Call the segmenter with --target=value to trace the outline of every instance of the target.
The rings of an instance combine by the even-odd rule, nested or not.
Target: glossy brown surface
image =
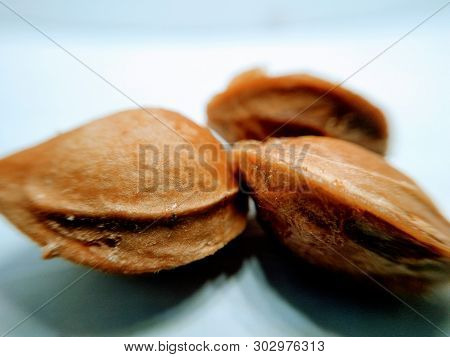
[[[44,257],[62,256],[75,262],[105,270],[123,273],[141,273],[176,267],[212,254],[240,233],[246,225],[246,202],[242,199],[227,163],[227,155],[210,132],[177,113],[161,109],[128,110],[95,121],[36,146],[0,160],[0,211],[21,230],[43,247]],[[199,155],[205,146],[215,155]]]
[[[251,139],[258,140],[264,140],[269,137],[294,137],[306,135],[313,135],[334,137],[356,143],[376,152],[382,154],[386,153],[388,132],[386,119],[380,110],[362,97],[340,86],[309,75],[301,74],[271,77],[259,70],[253,70],[244,73],[234,79],[225,91],[215,96],[210,102],[207,109],[208,119],[208,125],[215,130],[229,142]]]
[[[309,262],[332,270],[344,272],[357,276],[368,275],[382,279],[391,278],[401,284],[409,278],[423,282],[448,279],[450,270],[450,225],[423,191],[409,178],[391,166],[380,156],[357,145],[333,138],[305,136],[298,138],[270,139],[265,143],[254,141],[244,141],[236,144],[234,150],[235,164],[240,167],[242,178],[256,203],[259,218],[265,228],[277,237],[293,251]]]

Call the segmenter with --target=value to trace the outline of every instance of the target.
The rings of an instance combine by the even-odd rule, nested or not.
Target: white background
[[[211,96],[222,89],[233,75],[252,66],[263,66],[273,73],[305,71],[338,81],[346,78],[444,4],[440,1],[379,1],[375,2],[329,1],[234,1],[221,2],[203,1],[150,3],[142,1],[87,1],[61,2],[47,1],[6,1],[19,13],[141,105],[166,107],[183,113],[200,123],[205,123],[205,105]],[[439,290],[429,296],[407,298],[407,302],[435,324],[438,329],[391,296],[383,293],[363,293],[359,287],[343,285],[300,266],[276,245],[266,239],[253,222],[247,233],[216,256],[176,271],[141,277],[121,277],[92,272],[14,330],[10,335],[64,335],[249,336],[324,335],[328,336],[417,335],[438,336],[450,332],[449,287]],[[436,202],[446,216],[450,217],[450,124],[449,117],[450,5],[347,81],[346,86],[366,96],[385,110],[391,124],[392,135],[388,159],[415,179]],[[99,116],[135,105],[6,9],[0,5],[0,156],[36,143]],[[41,261],[39,249],[1,217],[0,224],[0,332],[7,330],[86,270],[61,260]]]

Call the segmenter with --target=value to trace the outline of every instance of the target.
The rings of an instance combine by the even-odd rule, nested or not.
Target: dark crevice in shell
[[[164,217],[160,219],[129,219],[117,217],[107,217],[83,216],[60,213],[53,213],[35,212],[41,222],[48,222],[50,227],[54,225],[68,231],[75,231],[79,229],[86,229],[93,232],[128,233],[144,233],[153,227],[160,226],[171,228],[177,225],[192,219],[208,215],[221,209],[229,204],[233,204],[244,212],[247,208],[247,196],[241,194],[237,194],[230,199],[228,198],[218,203],[209,210],[199,212],[194,215],[178,216],[172,213],[168,218]],[[112,241],[110,236],[96,240],[103,240],[103,243],[108,246],[116,246],[119,241],[113,241],[117,238],[115,235]]]
[[[427,247],[413,241],[413,238],[408,238],[403,234],[393,227],[388,227],[381,222],[377,223],[378,227],[375,227],[370,218],[363,217],[360,219],[355,218],[347,219],[344,224],[344,231],[347,237],[359,245],[393,262],[398,262],[402,259],[434,259],[439,257],[439,254]]]
[[[311,103],[305,106],[305,109],[301,110],[299,114],[291,118],[292,123],[277,131],[276,136],[280,137],[284,136],[289,137],[295,136],[312,135],[326,136],[328,134],[318,128],[299,127],[299,123],[293,119],[299,119],[303,116],[315,115],[310,113],[315,110],[316,105],[323,105],[328,107],[332,112],[339,122],[345,121],[349,130],[358,130],[373,138],[382,138],[383,134],[378,122],[374,121],[372,117],[352,106],[331,92],[325,97],[326,101],[322,103],[320,100],[323,95],[323,91],[312,88],[295,89],[297,88],[283,89],[279,89],[266,91],[252,94],[258,96],[263,96],[267,94],[273,93],[280,96],[287,95],[297,95],[301,97],[305,95],[312,95],[317,96]],[[267,120],[267,118],[254,117],[256,120],[264,122],[264,128],[268,127],[273,120]],[[280,122],[273,122],[274,130],[280,126]]]

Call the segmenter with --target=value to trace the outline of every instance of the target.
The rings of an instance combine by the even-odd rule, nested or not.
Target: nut
[[[268,76],[260,70],[256,69],[242,74],[235,78],[224,92],[217,95],[210,101],[207,110],[209,126],[230,142],[252,139],[257,140],[264,140],[268,137],[294,137],[306,135],[313,135],[334,137],[356,143],[383,155],[386,151],[388,132],[386,120],[382,112],[376,107],[360,96],[332,83],[309,75],[301,74],[272,77]]]
[[[264,143],[253,141],[245,141],[235,144],[234,153],[235,162],[240,168],[242,178],[256,203],[259,219],[267,230],[277,237],[294,252],[309,262],[328,269],[361,277],[368,274],[386,280],[427,282],[447,280],[449,276],[450,260],[450,225],[423,191],[409,178],[391,166],[380,156],[357,145],[333,138],[305,136],[298,138],[271,139]]]
[[[227,154],[210,132],[177,113],[161,109],[128,110],[95,121],[36,146],[0,160],[0,211],[20,229],[43,247],[45,257],[61,256],[78,263],[109,271],[123,273],[144,273],[177,267],[212,254],[240,233],[246,225],[246,206],[227,163]],[[212,154],[203,154],[205,146]],[[148,156],[152,156],[152,162],[148,164]]]

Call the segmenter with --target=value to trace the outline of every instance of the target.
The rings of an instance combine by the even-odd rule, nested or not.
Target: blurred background
[[[205,123],[205,107],[211,96],[220,91],[235,74],[255,66],[263,67],[271,73],[309,72],[333,81],[341,81],[351,76],[344,86],[366,96],[386,112],[392,132],[388,159],[415,179],[431,196],[446,215],[450,216],[450,132],[448,84],[450,77],[450,5],[443,9],[419,26],[421,22],[445,5],[444,1],[381,0],[377,1],[237,1],[114,1],[0,0],[0,157],[103,115],[136,106],[161,106],[181,112],[199,123]],[[225,249],[224,261],[240,260],[232,273],[221,273],[221,257],[208,260],[218,274],[203,277],[202,268],[168,274],[169,278],[128,280],[95,272],[13,333],[20,335],[118,335],[122,334],[155,335],[435,335],[442,334],[398,302],[365,305],[361,300],[345,295],[336,297],[336,290],[325,290],[301,280],[302,272],[278,265],[279,256],[235,254],[240,244],[249,245],[255,242],[250,238]],[[0,301],[1,327],[5,330],[85,270],[62,261],[40,262],[38,250],[2,218],[0,222]],[[423,313],[437,319],[440,328],[450,332],[449,291],[412,303]],[[178,276],[196,275],[192,286],[179,288]]]

